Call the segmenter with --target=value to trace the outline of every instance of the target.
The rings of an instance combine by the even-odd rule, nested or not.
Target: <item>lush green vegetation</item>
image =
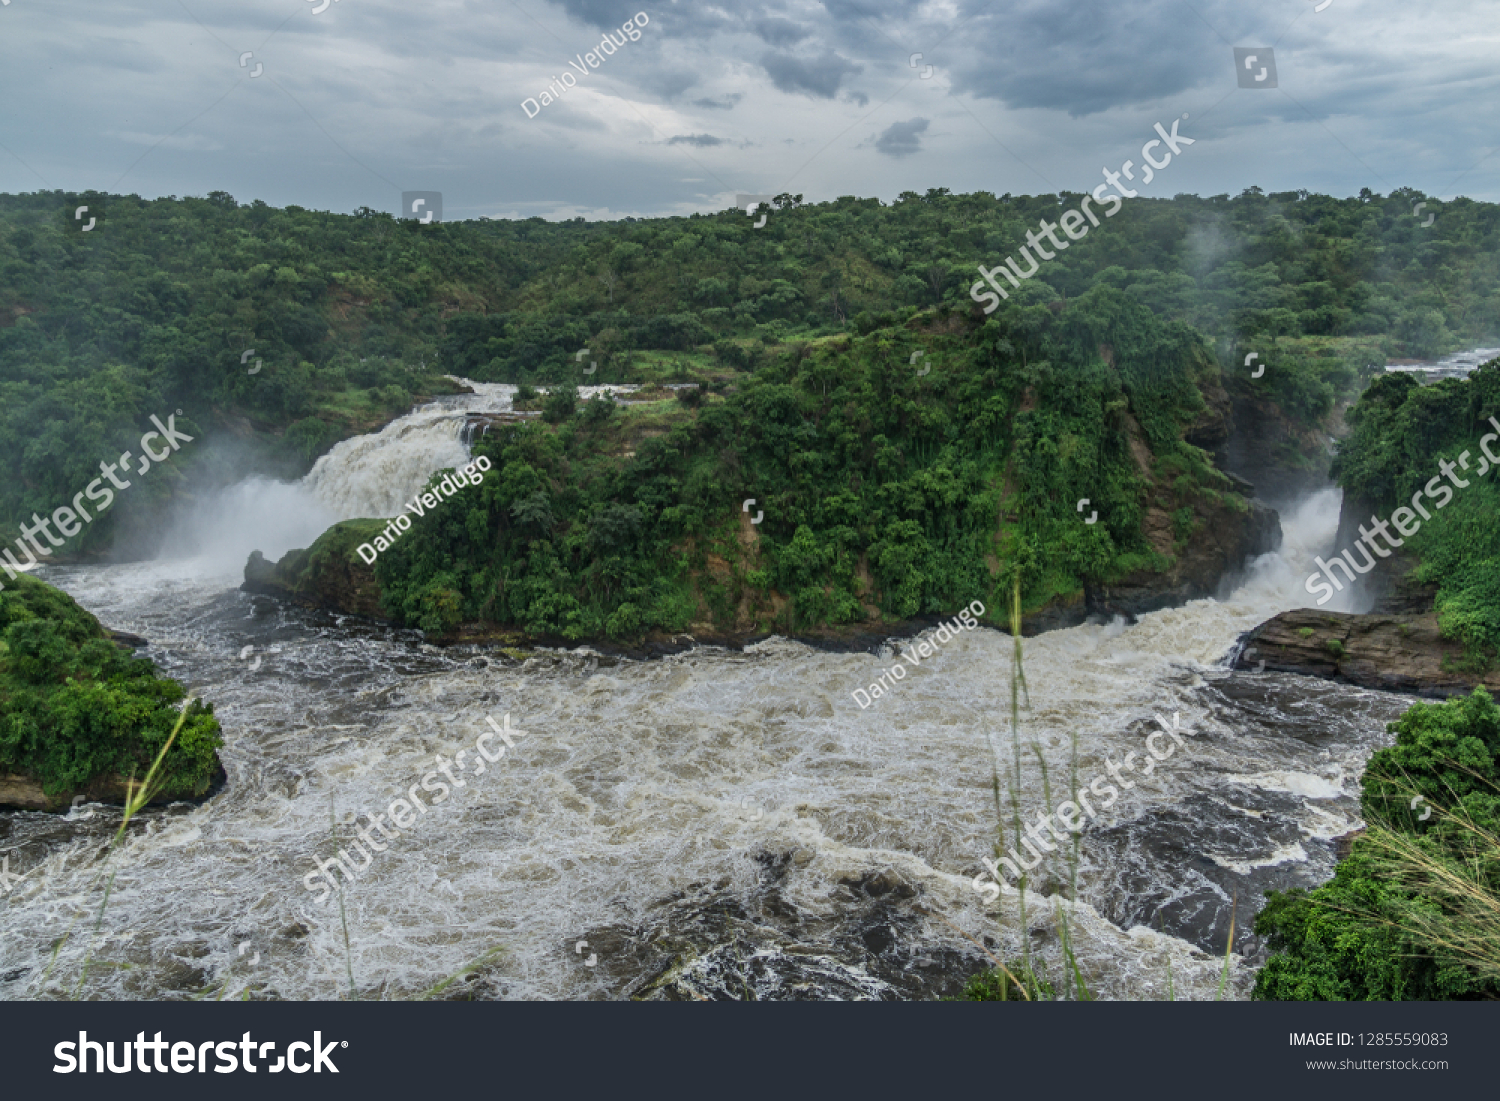
[[[49,796],[84,786],[102,774],[142,780],[183,715],[184,689],[174,681],[157,676],[153,662],[131,656],[114,643],[97,621],[65,594],[23,575],[0,592],[0,771],[38,779]],[[212,707],[195,700],[187,704],[185,722],[155,776],[165,797],[195,797],[207,791],[218,765],[216,750],[222,742]]]
[[[1500,995],[1500,709],[1482,687],[1470,697],[1411,707],[1395,725],[1396,744],[1373,755],[1362,779],[1362,812],[1369,826],[1328,884],[1313,891],[1272,892],[1254,927],[1275,952],[1257,977],[1256,998],[1292,1000],[1396,1000],[1493,998]]]
[[[1054,986],[1021,963],[1014,962],[1008,967],[996,967],[970,976],[958,1001],[1058,1000]]]
[[[984,323],[939,309],[916,317],[906,326],[797,343],[722,393],[683,390],[678,399],[621,409],[600,398],[580,405],[565,389],[548,398],[544,420],[493,430],[476,448],[496,465],[486,481],[421,518],[374,566],[389,610],[399,620],[434,631],[481,619],[569,637],[683,631],[693,622],[782,630],[940,612],[1010,589],[1010,577],[1020,574],[1028,607],[1080,592],[1084,578],[1111,579],[1169,561],[1142,536],[1141,515],[1152,504],[1193,517],[1207,510],[1245,507],[1201,450],[1181,442],[1184,431],[1203,408],[1198,381],[1214,369],[1208,350],[1186,324],[1161,321],[1125,291],[1100,286],[1065,304],[1050,288],[1036,283]],[[1097,503],[1099,523],[1081,524],[1074,504],[1085,496]],[[751,497],[766,518],[756,526],[735,506]],[[1156,466],[1142,470],[1133,446]]]
[[[238,203],[224,192],[179,200],[48,192],[0,197],[0,460],[13,475],[0,488],[0,520],[51,512],[98,475],[98,463],[136,445],[150,414],[181,408],[186,431],[240,444],[234,451],[193,445],[81,533],[69,550],[107,547],[120,518],[180,491],[191,473],[222,482],[254,470],[294,477],[338,438],[368,430],[432,389],[434,369],[492,381],[582,381],[581,347],[598,366],[590,380],[729,377],[785,358],[789,345],[840,332],[864,335],[900,324],[920,308],[968,312],[978,263],[997,264],[1042,217],[1053,217],[1081,196],[951,195],[939,188],[889,204],[850,197],[808,206],[786,194],[760,231],[742,212],[610,223],[472,222],[421,226],[366,209],[347,215]],[[1236,197],[1137,199],[1044,267],[1031,285],[1059,305],[1110,287],[1164,319],[1191,325],[1241,384],[1243,354],[1254,349],[1268,369],[1259,383],[1293,416],[1316,421],[1355,383],[1360,368],[1387,353],[1428,355],[1500,332],[1499,206],[1455,199],[1427,229],[1410,215],[1415,191],[1337,199],[1300,192],[1266,195],[1253,188]],[[84,235],[72,211],[84,202],[103,220]],[[250,348],[265,366],[253,376],[241,357]]]
[[[1440,473],[1440,461],[1456,463],[1466,451],[1468,466],[1456,472],[1470,486],[1451,490],[1455,497],[1440,511],[1427,503],[1431,516],[1402,548],[1421,558],[1413,577],[1438,586],[1437,609],[1445,636],[1463,641],[1472,662],[1486,665],[1500,650],[1500,524],[1500,472],[1481,458],[1480,439],[1496,432],[1488,418],[1500,419],[1500,359],[1477,369],[1467,380],[1451,379],[1424,386],[1408,375],[1379,376],[1349,412],[1352,434],[1342,442],[1334,466],[1334,475],[1346,491],[1374,506],[1384,518]],[[1490,440],[1490,453],[1500,455],[1500,441]]]

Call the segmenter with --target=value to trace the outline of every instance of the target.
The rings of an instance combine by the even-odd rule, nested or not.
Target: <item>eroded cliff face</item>
[[[1174,565],[1164,573],[1141,571],[1113,584],[1086,585],[1086,611],[1090,614],[1136,616],[1217,594],[1226,579],[1244,568],[1251,558],[1280,549],[1283,536],[1278,512],[1258,500],[1251,500],[1245,512],[1227,503],[1209,511],[1191,537],[1179,549],[1175,547],[1171,517],[1159,506],[1148,511],[1143,524],[1148,539],[1161,553],[1175,553]]]
[[[1213,453],[1217,466],[1252,483],[1261,499],[1281,507],[1330,484],[1329,471],[1335,441],[1347,432],[1342,419],[1347,403],[1340,404],[1322,426],[1309,427],[1289,418],[1277,403],[1252,392],[1237,391],[1232,394],[1224,391],[1219,402],[1210,402],[1210,409],[1220,414],[1199,419],[1187,439]]]

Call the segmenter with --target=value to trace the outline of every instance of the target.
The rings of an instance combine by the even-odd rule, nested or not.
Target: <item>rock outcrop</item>
[[[1234,665],[1242,669],[1271,671],[1290,672],[1343,681],[1356,685],[1438,698],[1468,694],[1479,683],[1494,691],[1500,691],[1500,671],[1478,672],[1466,666],[1462,644],[1441,637],[1436,614],[1353,614],[1302,609],[1281,613],[1252,631]]]
[[[316,607],[378,619],[385,617],[380,601],[380,589],[372,567],[365,564],[355,550],[358,545],[371,539],[383,526],[380,520],[352,520],[338,523],[322,535],[310,549],[291,550],[273,565],[258,551],[253,551],[246,565],[242,591],[270,596],[303,606]]]
[[[116,774],[97,776],[81,787],[64,790],[54,795],[46,794],[40,781],[24,775],[0,772],[0,809],[14,809],[65,813],[78,803],[95,803],[122,806],[132,792],[132,783],[138,788],[140,780],[131,781],[126,777]],[[221,791],[226,781],[226,773],[220,764],[208,790],[200,796],[177,794],[164,794],[149,800],[150,806],[178,802],[202,803]]]

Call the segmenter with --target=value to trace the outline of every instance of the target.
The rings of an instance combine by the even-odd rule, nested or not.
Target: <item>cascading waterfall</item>
[[[475,392],[441,398],[392,421],[380,431],[342,441],[318,459],[311,471],[297,483],[278,482],[257,476],[226,489],[213,501],[182,518],[168,543],[172,557],[194,559],[187,572],[225,576],[240,572],[250,551],[259,550],[272,562],[291,549],[307,547],[335,521],[357,518],[385,518],[401,514],[405,503],[424,487],[432,473],[467,462],[473,437],[472,414],[512,414],[516,386],[457,379]],[[636,387],[604,385],[578,388],[583,399],[601,392],[629,392]]]
[[[361,517],[389,517],[401,513],[402,505],[421,489],[435,469],[461,466],[468,458],[465,412],[430,405],[396,421],[378,434],[343,440],[317,462],[302,483],[307,492],[338,519]]]

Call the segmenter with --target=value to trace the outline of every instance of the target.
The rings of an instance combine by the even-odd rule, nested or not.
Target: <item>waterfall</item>
[[[512,414],[516,386],[454,378],[474,392],[440,398],[392,421],[381,430],[342,441],[318,459],[310,472],[298,482],[286,484],[257,475],[224,490],[213,500],[178,518],[163,557],[193,560],[187,571],[214,576],[238,575],[253,549],[274,562],[291,549],[308,547],[326,528],[343,519],[395,517],[435,472],[467,463],[473,438],[472,414]],[[600,392],[629,392],[635,386],[601,385],[578,388],[581,399]]]
[[[360,517],[390,517],[401,513],[403,503],[423,488],[432,472],[461,465],[468,460],[468,444],[463,438],[468,410],[435,404],[423,407],[397,420],[378,433],[342,441],[320,459],[300,484],[311,498],[339,520]]]
[[[291,549],[308,547],[332,524],[349,518],[384,518],[400,514],[404,502],[420,491],[435,471],[464,464],[469,458],[468,416],[473,413],[499,413],[511,411],[515,386],[460,380],[475,392],[441,398],[394,420],[379,431],[342,441],[317,460],[312,470],[298,482],[280,482],[256,475],[230,487],[179,517],[163,557],[191,560],[180,567],[187,572],[207,576],[238,576],[253,549],[274,561]]]

